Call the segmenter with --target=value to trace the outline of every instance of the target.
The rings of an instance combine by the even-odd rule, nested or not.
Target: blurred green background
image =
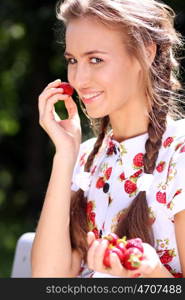
[[[62,45],[58,42],[60,35],[57,29],[58,25],[55,15],[55,7],[56,1],[46,0],[32,0],[28,1],[14,0],[1,0],[0,5],[0,18],[1,22],[0,31],[0,277],[10,277],[17,239],[25,232],[35,231],[47,186],[50,174],[53,152],[53,147],[47,135],[38,124],[38,114],[37,103],[38,95],[49,82],[61,77],[63,81],[67,81],[66,74],[66,69],[63,58],[63,50]],[[168,4],[176,11],[177,15],[175,26],[178,31],[185,35],[185,5],[184,0],[176,0],[172,1],[164,1]],[[88,122],[79,108],[80,115],[82,120],[83,140],[91,137],[92,133],[88,126]],[[185,78],[184,74],[185,60],[181,60],[181,78],[184,86]],[[66,113],[63,106],[62,108],[63,116]]]

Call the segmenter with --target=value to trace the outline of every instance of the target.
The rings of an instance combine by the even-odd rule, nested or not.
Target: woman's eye
[[[75,63],[75,59],[73,58],[68,58],[70,59],[65,59],[66,63],[69,64],[74,64]]]
[[[93,64],[98,64],[102,62],[103,60],[99,58],[95,57],[91,57],[93,58],[90,58],[90,62]],[[70,64],[72,65],[76,63],[76,59],[72,58],[65,58],[66,63],[67,65]]]
[[[97,64],[102,62],[103,60],[99,58],[95,57],[93,57],[90,59],[93,64]]]

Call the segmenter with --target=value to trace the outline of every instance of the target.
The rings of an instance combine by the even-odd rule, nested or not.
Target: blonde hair
[[[179,91],[182,87],[178,78],[179,74],[179,63],[176,56],[183,43],[182,36],[175,30],[174,25],[175,12],[167,5],[161,2],[154,0],[67,0],[65,1],[58,1],[56,9],[57,13],[57,17],[67,28],[69,21],[76,18],[93,17],[106,26],[118,28],[123,30],[123,35],[127,34],[127,40],[126,45],[130,53],[136,57],[140,63],[142,67],[144,81],[145,91],[150,109],[148,113],[149,119],[148,132],[149,136],[145,146],[146,152],[143,158],[145,173],[153,173],[161,144],[163,134],[166,129],[166,121],[168,116],[174,119],[178,119],[184,117],[183,109],[181,110],[179,104],[182,100]],[[139,192],[129,208],[126,215],[120,218],[116,231],[120,236],[125,235],[128,237],[140,237],[148,243],[153,244],[153,233],[151,227],[148,222],[148,208],[145,192]],[[87,199],[85,198],[82,190],[79,190],[71,201],[71,228],[72,246],[80,249],[85,257],[87,248],[86,239],[86,233],[88,230],[86,212]],[[92,120],[94,124],[98,124],[98,131],[95,127],[93,132],[99,132],[94,148],[88,158],[85,167],[86,172],[90,170],[95,156],[101,146],[108,127],[110,126],[109,117],[107,116],[98,120]],[[147,54],[147,46],[152,43],[156,43],[156,55],[152,64],[149,64]]]

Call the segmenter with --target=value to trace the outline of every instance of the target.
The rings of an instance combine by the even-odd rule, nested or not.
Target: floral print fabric
[[[138,178],[142,178],[143,170],[143,156],[145,152],[145,143],[148,138],[148,133],[143,134],[120,142],[115,141],[111,130],[105,137],[98,153],[95,157],[94,162],[91,168],[91,177],[89,189],[85,193],[88,199],[87,206],[87,215],[89,230],[94,232],[97,238],[101,234],[105,235],[110,232],[113,232],[121,214],[125,212],[139,191],[137,184]],[[155,240],[155,248],[159,256],[161,261],[170,272],[176,277],[182,277],[178,253],[175,236],[174,221],[174,215],[185,208],[185,119],[175,121],[168,118],[166,131],[163,136],[162,143],[156,163],[156,167],[153,173],[153,180],[150,188],[146,193],[149,210],[150,221],[153,229]],[[72,190],[78,190],[79,186],[75,185],[75,178],[82,172],[84,172],[84,166],[88,156],[93,148],[96,138],[92,138],[82,143],[73,174]],[[110,277],[109,275],[91,271],[84,265],[79,276],[84,277]]]

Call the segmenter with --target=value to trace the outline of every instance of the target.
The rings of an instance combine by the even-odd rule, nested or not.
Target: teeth
[[[88,99],[96,96],[100,94],[101,93],[96,93],[92,94],[88,94],[83,96],[83,98]]]

